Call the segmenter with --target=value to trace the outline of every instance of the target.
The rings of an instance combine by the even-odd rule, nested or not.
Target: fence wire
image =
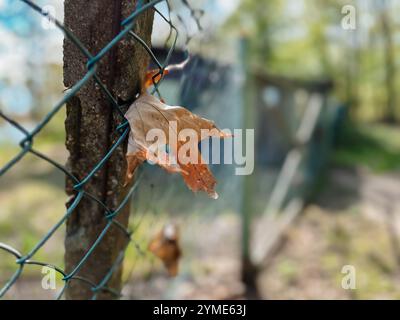
[[[133,230],[128,229],[122,225],[115,219],[123,208],[134,194],[141,180],[139,175],[132,187],[116,209],[109,208],[106,204],[84,189],[85,184],[103,167],[117,147],[127,138],[130,128],[127,120],[122,121],[116,129],[119,137],[109,150],[85,178],[79,180],[61,164],[42,153],[34,149],[34,139],[61,109],[90,79],[94,79],[111,103],[113,109],[124,117],[122,107],[102,82],[96,73],[97,65],[102,58],[119,42],[128,37],[132,38],[143,47],[159,70],[153,77],[154,88],[152,94],[159,94],[158,87],[163,77],[165,68],[169,65],[172,54],[176,47],[178,32],[170,17],[170,6],[167,0],[154,0],[146,3],[142,0],[138,1],[135,10],[125,19],[121,22],[122,30],[103,48],[95,55],[91,55],[78,38],[64,25],[36,4],[29,0],[20,0],[37,12],[52,21],[65,35],[87,58],[87,71],[83,78],[68,90],[64,96],[38,124],[33,130],[29,131],[0,110],[0,117],[13,127],[23,134],[24,138],[19,143],[21,151],[0,169],[0,178],[29,153],[49,163],[74,181],[74,189],[77,193],[74,200],[61,218],[28,253],[24,254],[11,246],[0,242],[0,250],[5,252],[15,257],[18,268],[8,281],[0,290],[0,298],[4,296],[20,277],[26,265],[49,266],[61,275],[64,285],[56,299],[61,299],[66,289],[71,281],[80,281],[90,286],[93,292],[92,299],[96,299],[100,292],[108,292],[117,298],[121,296],[120,292],[108,286],[108,282],[115,271],[119,269],[124,259],[125,253],[131,243],[140,254],[144,254],[131,237]],[[68,273],[60,267],[32,259],[36,254],[73,213],[75,209],[84,197],[96,202],[103,207],[105,213],[106,225],[96,240],[88,249],[86,253],[72,271]],[[111,226],[117,227],[126,237],[127,241],[125,246],[118,255],[112,266],[99,283],[94,282],[77,274],[102,240]],[[133,30],[136,18],[146,10],[152,10],[168,23],[170,30],[166,43],[170,42],[171,37],[175,34],[164,62],[160,62],[151,49]],[[199,19],[203,12],[192,8],[186,0],[182,0],[183,5],[189,9],[192,17],[200,28]],[[168,18],[154,6],[162,2],[166,3],[168,10]],[[189,42],[190,38],[187,33],[185,44]],[[162,78],[155,83],[156,77]]]

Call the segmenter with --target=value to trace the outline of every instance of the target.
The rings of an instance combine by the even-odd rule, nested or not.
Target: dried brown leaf
[[[148,248],[154,255],[161,259],[168,272],[170,276],[177,276],[178,270],[179,260],[182,254],[179,242],[179,232],[178,227],[174,224],[167,224],[162,230],[158,232],[155,236],[150,242]]]
[[[210,197],[215,198],[218,196],[215,190],[216,180],[202,158],[196,142],[191,146],[198,151],[198,155],[194,161],[187,163],[183,163],[178,155],[180,149],[187,143],[184,141],[176,141],[176,148],[171,147],[169,151],[162,151],[161,147],[155,152],[150,148],[154,147],[154,141],[147,141],[146,138],[149,131],[155,128],[162,130],[166,138],[165,144],[169,146],[173,145],[172,137],[170,137],[170,126],[171,122],[175,122],[176,126],[171,133],[175,135],[183,129],[192,129],[200,139],[213,136],[221,138],[231,136],[224,133],[217,128],[213,122],[198,116],[192,113],[188,110],[179,106],[170,106],[163,103],[155,97],[145,92],[139,96],[137,100],[131,105],[125,115],[129,123],[131,130],[129,138],[127,156],[128,168],[126,176],[126,183],[131,179],[136,169],[143,161],[147,160],[159,165],[169,172],[178,172],[182,174],[185,184],[193,191],[204,191],[208,193]],[[208,135],[202,136],[201,129],[206,129],[210,130]]]

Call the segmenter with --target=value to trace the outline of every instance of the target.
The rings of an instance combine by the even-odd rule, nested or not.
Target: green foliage
[[[338,145],[334,153],[333,160],[335,164],[346,166],[354,166],[360,164],[375,172],[382,172],[400,169],[400,129],[396,127],[382,124],[370,124],[366,125],[347,125],[339,136]]]
[[[247,35],[252,67],[266,72],[300,78],[310,78],[327,77],[333,79],[335,84],[335,96],[342,101],[347,101],[353,110],[351,116],[358,120],[379,120],[387,117],[390,112],[399,117],[394,89],[399,82],[393,61],[388,60],[388,52],[393,51],[394,58],[400,49],[394,40],[396,36],[395,19],[394,12],[399,9],[400,4],[395,1],[387,2],[356,0],[349,1],[335,0],[309,0],[305,1],[285,0],[260,1],[256,0],[242,0],[238,9],[225,25],[226,32]],[[343,18],[342,9],[344,5],[353,5],[356,9],[356,30],[345,30],[340,26]]]

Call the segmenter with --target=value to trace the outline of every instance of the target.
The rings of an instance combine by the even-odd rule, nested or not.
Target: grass
[[[341,166],[352,167],[361,165],[376,173],[380,173],[390,171],[396,171],[400,169],[400,127],[392,126],[385,124],[376,123],[372,124],[352,125],[346,125],[338,138],[337,145],[333,157],[333,164]]]

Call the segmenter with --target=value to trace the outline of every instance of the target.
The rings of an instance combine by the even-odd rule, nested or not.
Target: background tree
[[[393,36],[392,25],[390,14],[391,7],[390,6],[390,2],[386,0],[382,0],[375,3],[380,10],[379,19],[381,26],[382,37],[384,44],[385,77],[386,91],[386,109],[384,121],[385,120],[392,123],[396,121],[396,105],[397,101],[396,92],[396,74],[395,51]]]

